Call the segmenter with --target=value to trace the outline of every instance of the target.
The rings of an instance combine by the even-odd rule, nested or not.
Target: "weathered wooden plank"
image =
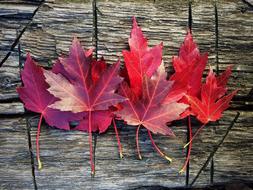
[[[120,136],[123,149],[124,158],[120,160],[118,152],[117,143],[114,132],[112,127],[105,135],[98,135],[96,153],[96,179],[102,182],[105,189],[133,189],[140,188],[143,186],[159,186],[166,187],[185,186],[185,174],[180,175],[178,172],[184,161],[183,143],[181,139],[184,139],[186,135],[184,127],[173,127],[178,138],[172,138],[160,135],[153,135],[156,143],[166,154],[172,157],[173,162],[169,164],[168,161],[158,155],[153,148],[148,136],[145,128],[140,131],[140,136],[139,140],[141,152],[143,159],[139,161],[137,154],[135,142],[135,135],[136,127],[124,125],[120,127]]]
[[[221,183],[230,183],[236,180],[241,180],[250,181],[252,176],[252,143],[250,138],[252,131],[252,112],[242,111],[240,116],[235,125],[227,137],[224,144],[219,148],[214,157],[214,167],[213,182],[214,184]],[[223,116],[219,122],[211,123],[207,125],[194,141],[193,144],[192,155],[197,154],[191,158],[191,162],[190,167],[192,164],[196,164],[195,169],[196,173],[194,172],[191,177],[190,184],[196,176],[198,172],[197,167],[199,171],[205,162],[210,153],[214,150],[215,146],[219,143],[225,134],[232,121],[236,115],[236,111],[226,111]],[[193,186],[205,186],[210,183],[210,175],[207,173],[210,172],[210,162],[208,166],[199,176]],[[245,158],[242,165],[242,158],[243,156],[241,150],[243,150],[243,154],[245,154]],[[250,126],[246,129],[244,128],[240,128],[243,126]],[[206,179],[206,183],[207,184],[203,183],[203,179]]]
[[[98,52],[99,56],[105,56],[109,63],[115,62],[121,54],[123,49],[128,49],[128,37],[129,39],[132,23],[131,16],[136,16],[138,21],[149,41],[150,46],[158,44],[163,40],[164,47],[163,54],[165,66],[171,70],[171,59],[172,55],[177,55],[181,43],[182,43],[187,30],[188,18],[188,1],[158,1],[154,3],[153,1],[113,1],[109,2],[105,1],[98,1],[97,5],[98,11]]]
[[[34,189],[31,161],[29,149],[25,118],[13,118],[7,119],[1,118],[0,123],[1,126],[0,131],[0,189]]]
[[[215,158],[214,183],[225,182],[230,182],[234,180],[252,180],[253,166],[253,143],[252,139],[253,127],[252,122],[253,124],[253,115],[251,111],[241,111],[240,117],[234,127],[230,132],[222,147],[220,149],[216,154],[214,160]],[[217,134],[221,134],[225,133],[225,128],[220,128]],[[229,113],[234,114],[235,113]]]
[[[215,27],[215,16],[214,3],[212,0],[208,1],[195,0],[197,1],[192,1],[191,5],[192,15],[192,30],[193,36],[200,49],[201,53],[203,53],[207,52],[208,54],[208,65],[212,65],[212,68],[216,69],[215,45],[216,40]],[[210,67],[205,68],[208,70],[209,68]]]
[[[140,1],[98,1],[97,5],[98,11],[98,17],[97,21],[98,31],[98,56],[104,56],[109,63],[115,62],[119,56],[123,59],[121,53],[123,49],[128,49],[128,39],[130,34],[132,23],[131,16],[136,16],[137,20],[143,31],[149,40],[151,46],[155,45],[163,41],[164,47],[163,53],[165,66],[171,71],[171,59],[172,55],[176,55],[186,33],[188,21],[188,1],[182,1],[178,2],[172,1]],[[180,127],[174,129],[179,136],[177,140],[173,140],[167,137],[157,136],[158,144],[162,147],[164,147],[166,152],[176,159],[169,167],[165,160],[155,153],[148,138],[145,129],[141,134],[140,142],[145,159],[141,161],[137,160],[135,144],[135,128],[127,127],[123,127],[121,131],[121,135],[125,158],[124,160],[119,160],[118,157],[116,141],[110,139],[115,139],[113,131],[104,137],[98,138],[96,153],[97,167],[97,177],[114,182],[114,186],[111,185],[115,189],[120,187],[137,188],[142,186],[145,180],[147,186],[155,185],[159,185],[168,187],[185,185],[185,174],[179,175],[178,172],[183,163],[185,155],[182,149],[183,142],[186,138],[185,131],[186,127]],[[108,165],[111,166],[108,173]],[[111,187],[108,181],[108,188]],[[178,139],[182,139],[179,144]],[[172,148],[169,146],[174,143]]]
[[[0,8],[1,17],[0,18],[0,26],[1,24],[0,33],[0,50],[3,51],[9,51],[12,44],[15,40],[17,35],[17,32],[20,32],[22,29],[29,21],[32,16],[33,12],[37,7],[37,3],[33,3],[29,1],[25,2],[13,1],[1,1]],[[2,60],[5,55],[5,54],[0,56],[0,60]]]
[[[20,102],[12,102],[10,103],[1,103],[0,106],[0,114],[3,115],[19,114],[23,114],[24,112],[24,108],[22,103]]]
[[[68,189],[73,188],[73,184],[76,189],[80,189],[84,188],[91,189],[93,184],[90,174],[89,149],[88,136],[89,135],[82,132],[74,131],[65,131],[56,129],[42,125],[41,129],[40,142],[40,155],[43,166],[42,170],[37,170],[36,151],[36,145],[35,143],[37,127],[38,120],[34,119],[30,120],[31,130],[32,151],[34,155],[35,171],[36,181],[38,189]]]
[[[23,52],[29,52],[33,55],[34,59],[38,61],[40,65],[46,66],[50,66],[55,59],[60,55],[67,53],[73,37],[77,36],[82,43],[84,47],[88,49],[92,46],[93,22],[93,18],[92,7],[90,2],[77,4],[78,3],[65,3],[61,1],[50,1],[45,3],[37,13],[33,20],[33,24],[28,29],[21,39]]]
[[[32,16],[34,11],[38,7],[38,2],[22,1],[1,1],[0,8],[0,26],[1,24],[0,33],[0,62],[8,54],[12,45],[16,40],[17,36],[20,32],[30,20]],[[10,101],[17,100],[18,96],[16,91],[16,87],[20,85],[19,62],[18,48],[16,47],[11,53],[10,57],[8,58],[0,69],[0,78],[1,82],[0,87],[0,101]],[[20,113],[24,111],[24,109],[21,104],[17,107],[18,102],[14,104],[13,108],[11,103],[7,108],[7,104],[0,105],[0,113],[9,114],[15,114]],[[7,109],[8,110],[2,110]]]
[[[19,61],[19,57],[17,52],[13,52],[2,67],[0,67],[0,82],[1,80],[0,87],[0,101],[12,100],[13,99],[18,98],[18,95],[16,91],[16,87],[20,85],[20,76]],[[4,55],[8,52],[4,51],[0,51],[0,55]]]
[[[240,89],[238,95],[245,98],[253,87],[252,83],[253,79],[252,77],[253,67],[252,63],[253,51],[252,52],[253,44],[253,27],[252,29],[253,21],[253,13],[252,9],[246,4],[241,1],[221,1],[223,0],[217,2],[218,16],[219,42],[219,53],[218,51],[219,59],[219,63],[220,70],[224,70],[227,65],[234,65],[233,69],[232,80],[229,81],[229,85],[234,89]]]

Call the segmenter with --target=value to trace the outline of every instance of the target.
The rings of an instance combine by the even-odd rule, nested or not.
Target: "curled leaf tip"
[[[186,148],[191,142],[192,141],[188,142],[189,143],[185,144],[183,148]]]
[[[124,159],[122,158],[124,157],[122,152],[120,152],[120,159]]]
[[[95,175],[95,170],[93,171],[92,169],[91,173],[91,177],[94,177]]]
[[[180,175],[184,173],[185,171],[184,167],[183,170],[182,168],[179,172]]]
[[[172,162],[172,158],[169,157],[165,155],[164,158],[170,162],[171,164]]]
[[[39,158],[38,161],[38,170],[41,170],[43,168],[42,163]]]

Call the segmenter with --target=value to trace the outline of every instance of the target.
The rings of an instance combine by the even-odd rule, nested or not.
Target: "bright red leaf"
[[[237,91],[233,91],[233,92],[225,96],[226,90],[224,81],[218,81],[213,72],[211,68],[206,79],[206,83],[202,85],[201,90],[201,99],[198,98],[193,96],[187,96],[188,101],[190,105],[192,111],[196,116],[199,121],[200,121],[204,124],[208,123],[210,121],[215,121],[221,118],[222,112],[228,108],[230,102]],[[228,77],[226,73],[229,73],[229,68],[225,73],[218,78],[220,80]],[[221,86],[218,85],[220,84]]]
[[[163,69],[161,69],[150,78],[144,75],[143,78],[142,90],[141,91],[142,93],[139,99],[126,82],[123,82],[119,89],[119,93],[129,99],[122,103],[123,108],[115,113],[124,120],[130,125],[138,126],[136,138],[137,138],[137,150],[138,148],[138,131],[140,126],[143,126],[154,133],[159,133],[165,135],[173,135],[173,133],[167,125],[167,123],[179,118],[181,113],[188,107],[187,105],[173,101],[167,103],[163,102],[170,92],[173,82],[166,80],[166,75]],[[140,153],[139,156],[141,158]]]
[[[187,94],[190,95],[195,96],[199,96],[201,84],[202,75],[207,63],[208,57],[207,53],[201,55],[198,48],[196,43],[193,40],[193,38],[190,31],[188,31],[188,32],[181,47],[179,52],[179,56],[174,56],[172,60],[173,65],[175,72],[169,79],[175,81],[175,86],[177,86],[177,88],[181,88],[186,87],[187,89]]]
[[[133,25],[130,38],[128,40],[130,48],[130,52],[125,50],[121,53],[123,53],[124,60],[125,62],[125,66],[127,70],[129,80],[132,91],[138,96],[140,96],[142,88],[144,74],[145,75],[149,76],[150,78],[157,69],[161,63],[162,61],[162,52],[163,44],[161,43],[153,48],[149,48],[147,39],[144,36],[141,29],[138,25],[136,21],[135,17],[133,17]]]
[[[89,130],[90,156],[92,172],[94,174],[95,170],[93,161],[92,160],[92,139],[91,135],[92,131],[98,130],[103,133],[109,126],[112,120],[113,116],[110,111],[110,107],[125,100],[125,98],[115,93],[116,90],[119,84],[122,80],[118,75],[120,63],[118,62],[110,67],[106,67],[104,60],[98,61],[93,60],[85,55],[80,43],[75,37],[70,48],[70,53],[68,57],[60,61],[61,66],[60,73],[56,74],[47,70],[44,73],[47,83],[50,85],[49,92],[60,99],[50,106],[51,108],[58,109],[62,111],[70,111],[74,113],[82,113],[84,118],[77,129],[85,131]]]

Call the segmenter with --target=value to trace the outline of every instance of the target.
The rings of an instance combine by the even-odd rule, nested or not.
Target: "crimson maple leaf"
[[[119,93],[129,99],[122,103],[123,109],[117,111],[116,114],[128,123],[128,124],[137,126],[136,137],[137,148],[139,157],[141,159],[138,143],[138,132],[140,127],[143,126],[154,133],[159,133],[165,135],[174,135],[170,128],[168,128],[167,123],[179,118],[181,113],[188,107],[186,104],[178,103],[176,101],[164,102],[165,99],[169,94],[173,84],[173,82],[166,80],[166,75],[163,69],[159,69],[151,78],[147,76],[143,75],[142,87],[141,91],[143,96],[138,97],[132,90],[126,82],[122,83],[119,89]]]
[[[65,112],[55,109],[49,107],[49,105],[53,103],[59,99],[56,98],[47,91],[48,85],[45,81],[45,77],[44,77],[42,68],[37,65],[32,59],[29,53],[27,55],[26,61],[24,65],[24,69],[21,73],[21,76],[24,86],[16,89],[19,94],[20,99],[24,102],[24,105],[27,109],[41,114],[38,126],[37,133],[36,141],[37,149],[37,157],[39,169],[43,168],[40,160],[39,151],[39,141],[40,129],[43,116],[45,120],[49,125],[62,129],[70,130],[69,122],[72,121],[81,119],[81,115],[70,113],[72,112]]]
[[[199,98],[195,96],[187,95],[186,97],[191,109],[192,114],[196,116],[197,119],[204,124],[195,132],[193,138],[190,130],[190,141],[183,147],[187,147],[189,144],[189,148],[186,161],[183,167],[180,172],[184,171],[188,162],[189,162],[192,142],[197,135],[205,126],[208,122],[212,121],[216,121],[220,119],[222,115],[222,112],[228,108],[230,102],[234,96],[237,92],[237,89],[231,93],[226,95],[227,90],[226,85],[229,77],[231,73],[231,67],[229,67],[219,76],[217,78],[210,67],[209,73],[206,79],[206,83],[201,85],[201,97]]]
[[[170,80],[175,81],[173,88],[174,88],[174,92],[183,91],[185,88],[186,92],[185,95],[189,95],[193,96],[198,97],[200,96],[201,82],[204,69],[205,69],[208,58],[208,54],[206,53],[202,54],[201,55],[196,43],[194,41],[190,30],[189,29],[183,43],[180,48],[179,55],[173,57],[172,61],[175,72],[170,78]],[[182,115],[181,113],[181,118],[188,116],[188,125],[190,140],[192,137],[192,132],[190,116],[188,115],[192,114],[190,106]],[[181,171],[184,171],[189,161],[190,156],[191,144],[190,144],[186,161]],[[188,100],[184,96],[179,102],[188,104]],[[178,94],[180,93],[175,93]]]
[[[186,86],[187,88],[187,94],[190,95],[195,96],[199,96],[201,84],[201,81],[204,69],[205,69],[208,58],[208,54],[206,53],[205,53],[201,55],[198,48],[196,43],[193,40],[193,38],[190,30],[189,30],[184,40],[184,43],[180,46],[179,56],[174,56],[172,60],[173,65],[175,72],[170,78],[170,80],[174,80],[176,85],[182,86]]]
[[[227,89],[225,88],[226,82],[223,78],[228,78],[228,74],[230,73],[231,68],[228,68],[222,76],[217,79],[214,74],[212,69],[210,68],[209,74],[208,75],[206,79],[206,83],[202,85],[201,90],[201,99],[198,98],[193,96],[188,95],[186,96],[190,105],[192,112],[196,115],[197,119],[203,123],[204,124],[206,124],[211,121],[215,121],[221,118],[222,114],[222,112],[228,108],[229,104],[233,97],[237,92],[237,90],[236,90],[231,93],[227,95],[225,95]],[[219,81],[222,80],[224,81]]]
[[[148,48],[148,42],[144,35],[143,34],[141,29],[138,25],[134,16],[133,19],[133,24],[132,28],[131,35],[128,41],[130,47],[130,51],[123,50],[123,58],[124,56],[125,65],[130,83],[131,88],[134,93],[138,96],[140,96],[142,88],[144,74],[150,78],[157,69],[161,63],[162,61],[162,52],[163,44],[161,43],[152,48]]]
[[[95,171],[92,155],[92,139],[91,132],[98,130],[103,133],[109,126],[112,119],[112,115],[110,111],[110,107],[125,100],[125,98],[115,93],[119,83],[123,80],[118,75],[120,65],[119,61],[112,66],[106,67],[103,60],[97,63],[89,57],[86,57],[79,41],[75,37],[70,48],[70,53],[68,57],[60,62],[62,67],[61,71],[65,71],[57,74],[49,71],[43,71],[46,78],[46,82],[51,86],[47,90],[60,100],[53,103],[50,107],[56,109],[63,111],[70,111],[74,113],[82,113],[84,120],[80,122],[78,129],[86,131],[88,130],[89,134],[90,152],[90,156],[92,175]]]

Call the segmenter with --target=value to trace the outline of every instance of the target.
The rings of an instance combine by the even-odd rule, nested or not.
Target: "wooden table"
[[[109,1],[103,0],[92,1],[84,0],[48,0],[43,3],[39,1],[13,0],[0,0],[0,61],[4,59],[0,72],[0,189],[130,189],[154,189],[165,187],[186,187],[186,180],[190,184],[224,135],[227,131],[235,115],[240,111],[240,116],[225,140],[213,157],[213,164],[208,164],[194,184],[195,187],[205,186],[222,183],[232,183],[236,181],[251,183],[253,178],[253,115],[252,111],[253,61],[253,5],[252,1],[221,0],[217,1],[205,0],[188,1],[184,0],[175,1],[171,0],[113,0]],[[15,88],[21,84],[19,73],[23,65],[26,52],[31,52],[32,56],[43,66],[48,67],[52,65],[52,60],[67,52],[73,35],[77,36],[86,48],[97,47],[97,57],[104,56],[108,63],[115,62],[123,49],[127,48],[127,41],[131,28],[131,18],[134,14],[137,18],[138,22],[152,45],[164,41],[164,63],[168,72],[172,72],[171,59],[172,55],[176,55],[186,33],[187,28],[191,27],[194,36],[202,52],[209,52],[209,64],[219,72],[223,71],[227,66],[233,64],[233,73],[229,83],[230,89],[240,89],[229,110],[225,112],[221,120],[206,127],[193,144],[192,156],[189,169],[189,175],[177,173],[185,160],[186,152],[182,146],[187,141],[187,132],[186,121],[175,123],[172,127],[178,137],[174,139],[159,135],[154,136],[155,141],[165,152],[173,157],[173,161],[170,165],[154,151],[145,129],[141,130],[140,145],[144,159],[141,161],[137,159],[135,144],[135,128],[119,124],[124,154],[124,159],[119,159],[114,131],[111,126],[106,134],[94,135],[96,175],[94,178],[90,178],[88,135],[78,131],[62,131],[43,125],[41,135],[41,158],[45,167],[41,171],[37,170],[35,142],[37,119],[34,115],[25,111],[18,97]],[[194,122],[194,131],[200,125]]]

